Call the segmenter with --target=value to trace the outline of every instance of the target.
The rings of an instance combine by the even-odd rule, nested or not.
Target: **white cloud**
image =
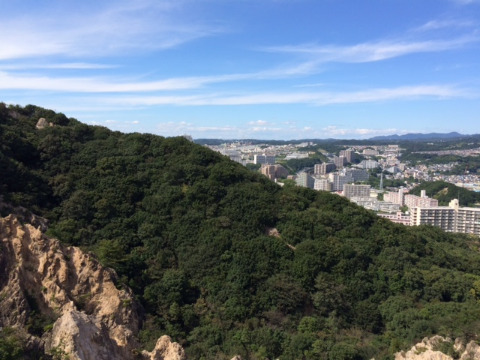
[[[74,10],[67,8],[62,9],[59,4],[57,9],[48,8],[55,15],[40,13],[25,13],[16,15],[0,16],[0,32],[2,36],[2,45],[0,49],[0,60],[56,55],[97,57],[102,55],[123,53],[127,50],[150,50],[170,48],[194,39],[211,35],[221,30],[198,22],[183,9],[183,2],[163,1],[159,2],[151,1],[116,1],[114,2],[98,2],[96,9],[78,7]]]
[[[92,93],[111,92],[117,93],[122,92],[139,92],[154,91],[179,90],[199,88],[205,84],[216,82],[227,81],[228,76],[208,77],[175,78],[149,82],[113,81],[107,78],[91,77],[70,77],[72,78],[42,76],[26,74],[18,75],[5,72],[0,72],[0,90],[39,90]]]
[[[264,49],[268,51],[290,53],[303,55],[307,55],[315,60],[318,64],[328,62],[358,63],[379,61],[415,53],[448,51],[459,48],[467,44],[480,41],[480,37],[471,35],[464,36],[449,40],[431,40],[419,41],[397,40],[386,40],[375,42],[367,42],[349,46],[308,44],[288,46],[272,47]]]
[[[447,28],[463,28],[472,27],[478,24],[474,22],[469,20],[463,20],[459,19],[457,20],[451,19],[446,20],[434,20],[430,21],[413,30],[416,31],[432,31]]]
[[[291,76],[300,75],[301,71],[297,72],[297,67],[289,68],[281,68],[257,72],[208,76],[170,78],[156,81],[145,81],[141,82],[128,79],[121,80],[102,77],[54,77],[32,73],[11,73],[1,70],[15,70],[23,67],[19,65],[0,65],[0,90],[40,90],[70,92],[82,92],[91,93],[112,92],[116,93],[125,92],[142,92],[176,90],[197,89],[209,84],[251,80],[257,80],[287,78]],[[55,64],[42,66],[40,64],[37,68],[68,69],[92,69],[99,68],[103,65],[82,63],[74,63],[70,64]]]
[[[319,106],[336,104],[359,103],[427,98],[443,99],[447,98],[472,97],[473,95],[464,90],[448,85],[417,85],[392,88],[382,88],[353,92],[326,92],[266,93],[230,95],[215,94],[215,93],[201,95],[173,96],[127,96],[115,98],[105,98],[104,102],[121,105],[133,106],[171,105],[182,106],[245,105],[272,104],[307,104]]]
[[[269,122],[264,120],[257,120],[255,121],[251,121],[247,123],[250,125],[263,126],[269,124]]]
[[[77,63],[54,63],[50,64],[32,63],[25,63],[21,64],[17,63],[7,64],[0,64],[0,71],[14,70],[37,69],[42,69],[65,70],[90,70],[111,69],[119,67],[115,65],[104,64],[88,63],[83,63],[79,62]]]

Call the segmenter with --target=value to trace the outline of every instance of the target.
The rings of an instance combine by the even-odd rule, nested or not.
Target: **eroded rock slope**
[[[67,247],[45,236],[40,229],[28,224],[22,224],[14,215],[0,219],[0,327],[24,329],[26,343],[34,350],[48,353],[62,353],[70,359],[95,360],[120,359],[164,359],[179,360],[185,358],[183,349],[167,336],[160,338],[154,351],[150,352],[141,351],[135,337],[141,325],[141,309],[136,303],[130,290],[116,288],[116,276],[113,270],[102,267],[95,258],[75,247]]]

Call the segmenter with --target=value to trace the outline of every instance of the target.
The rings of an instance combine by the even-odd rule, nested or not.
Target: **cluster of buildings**
[[[448,206],[438,206],[438,200],[429,198],[423,189],[420,196],[404,193],[403,188],[397,192],[386,192],[384,195],[384,201],[377,200],[377,192],[368,185],[356,184],[344,184],[343,195],[352,201],[366,208],[377,211],[378,216],[389,219],[393,222],[402,224],[408,226],[429,225],[439,227],[446,232],[450,232],[472,234],[480,236],[480,208],[460,207],[458,199],[453,199]],[[401,206],[404,210],[408,207],[409,212],[405,212],[400,211]]]
[[[395,203],[401,206],[405,206],[410,209],[416,207],[434,207],[438,206],[438,200],[430,198],[426,196],[426,191],[424,190],[421,191],[421,196],[418,196],[410,194],[406,194],[404,188],[398,190],[398,192],[386,192],[384,195],[384,201]]]
[[[310,153],[307,151],[298,150],[314,144],[310,142],[306,142],[298,144],[283,144],[279,145],[265,144],[253,144],[250,142],[235,141],[218,145],[205,145],[209,148],[229,157],[234,161],[238,162],[244,165],[249,163],[262,164],[262,159],[269,158],[265,163],[269,165],[274,157],[276,159],[281,158],[286,160],[293,159],[309,158]]]
[[[405,225],[421,225],[426,224],[440,227],[447,232],[460,232],[480,235],[480,209],[472,208],[459,208],[457,199],[448,206],[438,206],[438,200],[427,197],[424,191],[419,197],[408,193],[410,185],[405,182],[405,187],[397,191],[383,192],[382,184],[379,191],[366,184],[370,176],[369,170],[380,168],[387,178],[402,180],[409,178],[428,181],[443,180],[476,190],[480,190],[480,178],[477,174],[443,175],[458,164],[424,165],[410,166],[400,161],[401,151],[398,145],[358,146],[352,145],[336,154],[326,154],[328,161],[314,165],[314,167],[305,169],[291,176],[287,169],[276,161],[281,160],[308,158],[311,153],[301,150],[315,144],[310,143],[277,145],[232,143],[210,148],[218,151],[236,161],[243,164],[251,163],[260,165],[260,172],[273,181],[286,178],[294,180],[297,185],[318,190],[335,192],[366,208],[377,212],[380,216]],[[465,150],[465,155],[477,154],[479,149]],[[383,199],[378,195],[383,193]],[[359,159],[360,154],[363,159]]]
[[[411,210],[411,221],[410,225],[429,225],[436,226],[447,232],[453,232],[480,235],[480,208],[459,207],[458,199],[453,199],[449,204],[449,206],[425,207],[417,207]]]
[[[346,184],[362,182],[367,182],[369,178],[369,174],[366,170],[350,168],[345,168],[338,171],[325,174],[319,173],[315,173],[311,175],[305,171],[299,172],[296,176],[295,180],[297,185],[311,188],[317,190],[339,192],[343,191]]]

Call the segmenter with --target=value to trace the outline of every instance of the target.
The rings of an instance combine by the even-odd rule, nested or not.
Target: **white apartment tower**
[[[453,199],[448,206],[423,208],[418,206],[411,211],[411,225],[424,225],[424,224],[436,226],[447,232],[456,232],[480,235],[480,208],[460,208],[459,205],[458,199]]]

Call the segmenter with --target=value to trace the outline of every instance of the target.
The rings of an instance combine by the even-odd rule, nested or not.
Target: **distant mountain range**
[[[472,135],[464,135],[457,132],[451,132],[449,133],[410,133],[402,135],[396,135],[378,136],[368,139],[378,141],[389,140],[399,140],[397,141],[406,140],[422,140],[445,139],[453,139],[457,138],[468,137]]]
[[[307,139],[285,140],[240,139],[212,139],[204,138],[194,139],[195,143],[203,145],[220,145],[227,142],[233,142],[238,141],[245,142],[249,142],[253,144],[267,143],[272,144],[298,144],[304,142],[313,142],[317,143],[322,142],[353,141],[418,141],[441,140],[450,140],[464,138],[476,138],[480,137],[480,134],[475,134],[467,135],[456,132],[451,132],[449,133],[409,133],[401,135],[395,134],[394,135],[378,136],[367,139],[360,140],[350,139],[336,139],[332,138],[324,139]]]

